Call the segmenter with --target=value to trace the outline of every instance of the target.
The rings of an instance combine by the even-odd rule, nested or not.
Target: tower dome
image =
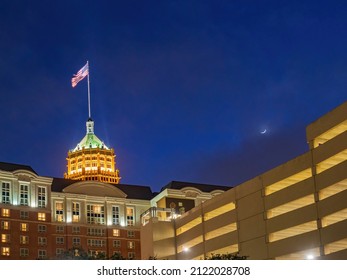
[[[65,179],[87,180],[91,180],[118,184],[121,178],[119,175],[119,171],[116,167],[115,155],[114,150],[106,146],[94,133],[94,122],[90,117],[86,123],[86,134],[76,146],[76,147],[68,152],[67,163],[67,171],[64,175]]]

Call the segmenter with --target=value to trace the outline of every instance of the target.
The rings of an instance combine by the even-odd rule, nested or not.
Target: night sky
[[[80,82],[75,88],[71,88],[71,77],[90,60],[91,110],[96,135],[115,150],[122,183],[148,185],[157,190],[173,180],[231,186],[252,178],[309,150],[305,136],[306,126],[345,101],[347,94],[347,1],[248,1],[244,0],[178,1],[1,1],[0,5],[0,78],[1,132],[0,161],[29,165],[41,176],[64,177],[67,153],[85,136],[85,123],[88,117],[87,94],[87,79]]]

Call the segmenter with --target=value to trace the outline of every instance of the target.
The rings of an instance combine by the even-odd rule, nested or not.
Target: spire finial
[[[94,134],[94,121],[90,118],[89,117],[86,123],[87,134]]]

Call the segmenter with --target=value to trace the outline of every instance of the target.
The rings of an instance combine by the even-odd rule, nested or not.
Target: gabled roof
[[[13,172],[17,170],[26,170],[31,172],[37,175],[38,175],[31,167],[27,165],[17,164],[2,162],[0,162],[0,170],[11,172]]]
[[[193,187],[203,192],[211,192],[217,190],[227,191],[228,190],[232,188],[229,186],[224,186],[205,184],[194,183],[188,182],[172,181],[161,189],[161,191],[165,190],[166,189],[177,189],[179,190],[188,187]]]
[[[149,186],[128,185],[126,184],[107,184],[109,185],[119,189],[124,192],[127,196],[126,198],[129,199],[151,200],[154,196]],[[63,189],[69,186],[78,182],[92,182],[90,181],[84,181],[67,179],[59,178],[53,178],[53,180],[51,190],[54,192],[63,192]],[[100,183],[102,182],[96,181],[94,182],[96,183]]]

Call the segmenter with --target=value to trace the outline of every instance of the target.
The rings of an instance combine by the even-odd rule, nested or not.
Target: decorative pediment
[[[123,191],[113,185],[96,181],[80,181],[75,183],[74,183],[63,189],[63,192],[68,193],[81,194],[93,196],[111,197],[126,198],[127,196]]]
[[[185,195],[186,197],[195,198],[202,193],[199,189],[192,187],[188,186],[181,189],[181,190]]]
[[[221,194],[225,192],[221,190],[214,190],[216,191],[212,191],[211,194],[212,196],[216,196]]]
[[[32,172],[25,170],[17,170],[12,173],[17,177],[19,181],[29,182],[33,179],[39,178],[38,177],[38,176]]]

